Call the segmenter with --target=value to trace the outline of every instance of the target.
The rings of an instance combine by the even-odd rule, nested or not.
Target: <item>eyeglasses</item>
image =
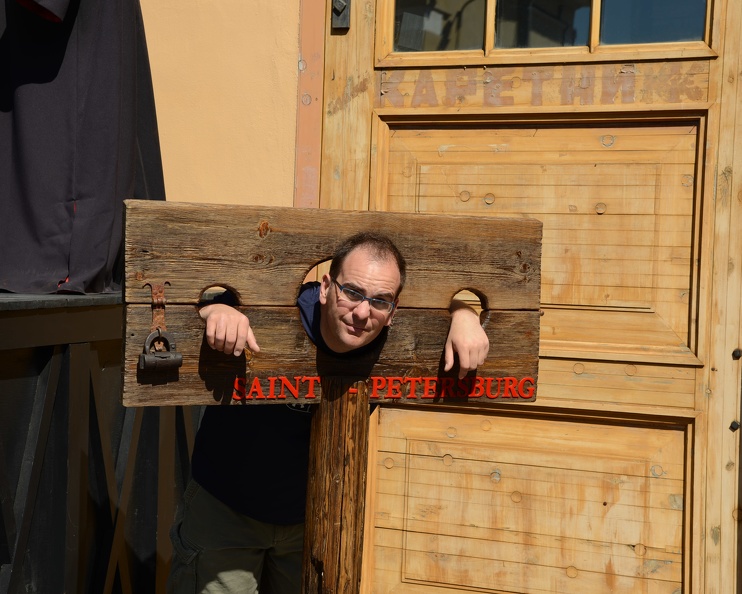
[[[340,284],[334,279],[332,279],[334,284],[336,285],[342,297],[347,301],[356,305],[360,304],[364,301],[368,301],[371,308],[384,313],[390,313],[397,305],[393,302],[375,298],[370,298],[355,290]]]

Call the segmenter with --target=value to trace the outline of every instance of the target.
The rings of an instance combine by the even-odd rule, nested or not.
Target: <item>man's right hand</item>
[[[248,318],[238,310],[228,305],[216,303],[202,307],[199,311],[199,315],[206,321],[206,328],[205,332],[207,343],[212,349],[236,356],[240,356],[246,347],[255,353],[261,351],[255,338]]]
[[[447,339],[444,348],[444,371],[448,371],[454,366],[454,353],[458,354],[459,362],[459,379],[463,378],[469,372],[484,364],[488,354],[490,346],[488,337],[480,322],[478,313],[463,301],[454,298],[450,306],[451,316],[451,322]]]

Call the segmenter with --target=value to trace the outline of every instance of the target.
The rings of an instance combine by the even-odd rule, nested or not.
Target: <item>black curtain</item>
[[[0,0],[0,101],[0,290],[22,293],[100,293],[120,290],[121,273],[122,201],[127,198],[164,199],[165,195],[153,93],[139,0]]]

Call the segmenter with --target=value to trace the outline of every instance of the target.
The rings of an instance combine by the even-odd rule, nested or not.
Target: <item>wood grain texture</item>
[[[235,380],[240,377],[249,385],[255,377],[262,378],[263,391],[266,396],[270,393],[270,378],[323,375],[349,378],[356,382],[369,376],[404,377],[454,377],[455,369],[448,374],[442,373],[441,357],[450,319],[448,311],[400,308],[380,356],[338,360],[316,349],[304,332],[296,307],[240,308],[249,316],[261,349],[260,353],[234,357],[213,351],[204,341],[203,324],[194,305],[167,305],[167,329],[175,334],[177,351],[183,354],[183,365],[173,374],[156,373],[148,375],[137,371],[138,359],[151,328],[151,307],[142,305],[128,305],[127,314],[123,399],[126,406],[148,406],[246,403],[279,403],[286,400],[266,398],[232,399]],[[485,327],[491,343],[490,355],[478,371],[479,377],[530,377],[536,380],[538,375],[538,340],[540,315],[537,311],[491,312]],[[314,398],[307,399],[305,389],[300,398],[288,397],[290,401],[311,403],[320,400],[322,389],[316,385]],[[402,397],[411,404],[428,403],[432,401]]]
[[[382,408],[372,493],[369,505],[373,505],[374,592],[428,592],[442,587],[451,592],[475,591],[536,593],[545,592],[676,592],[683,582],[683,518],[688,492],[685,477],[686,433],[683,427],[634,427],[536,418],[532,415],[469,415]]]
[[[382,231],[391,236],[408,261],[408,281],[403,294],[404,306],[445,309],[459,290],[467,288],[486,296],[496,309],[537,309],[539,305],[541,223],[533,219],[519,218],[484,219],[477,217],[337,211],[289,208],[127,201],[125,229],[125,302],[130,303],[151,303],[150,283],[167,283],[166,298],[169,303],[197,303],[203,290],[216,285],[227,286],[235,291],[244,305],[293,305],[304,277],[317,264],[329,259],[338,243],[347,236],[362,230]]]
[[[739,173],[742,169],[742,151],[739,146],[742,129],[742,80],[739,75],[742,64],[742,12],[738,4],[726,2],[716,11],[717,19],[711,26],[722,34],[714,36],[717,50],[723,58],[712,65],[712,77],[717,101],[709,114],[708,152],[717,159],[706,164],[707,178],[706,194],[713,197],[713,211],[705,238],[714,263],[705,280],[709,288],[699,310],[700,327],[708,334],[700,339],[708,345],[708,361],[702,381],[704,390],[698,392],[697,405],[707,416],[707,442],[696,462],[703,473],[698,490],[700,515],[705,520],[694,527],[693,536],[700,542],[698,560],[691,570],[704,594],[721,594],[742,589],[742,532],[740,528],[740,433],[729,431],[730,419],[740,419],[742,367],[729,354],[742,345],[742,270],[740,266],[742,209],[742,184]]]
[[[709,95],[709,66],[706,60],[668,63],[658,62],[637,62],[610,64],[580,64],[528,66],[494,65],[483,68],[390,69],[383,71],[376,101],[381,109],[427,108],[442,113],[469,109],[502,108],[510,110],[527,109],[531,112],[550,107],[579,107],[586,111],[593,107],[625,110],[662,103],[679,107],[705,105]]]
[[[358,592],[361,576],[361,555],[364,525],[369,422],[369,405],[368,392],[363,383],[357,384],[357,389],[348,390],[348,385],[341,381],[329,381],[325,387],[328,394],[313,416],[309,471],[310,480],[307,495],[307,520],[305,530],[303,592],[323,594],[350,593]]]

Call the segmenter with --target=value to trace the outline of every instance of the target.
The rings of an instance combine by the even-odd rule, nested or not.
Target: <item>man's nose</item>
[[[370,303],[366,300],[362,300],[353,310],[353,315],[359,318],[365,319],[370,316]]]

